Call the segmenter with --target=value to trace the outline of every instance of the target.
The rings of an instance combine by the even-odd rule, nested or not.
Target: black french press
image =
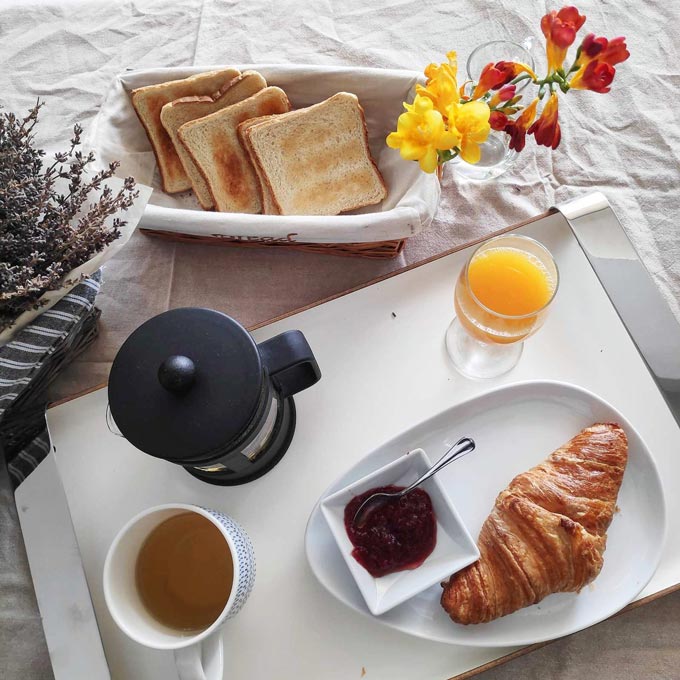
[[[223,313],[203,308],[182,308],[168,311],[147,321],[129,336],[115,357],[110,374],[108,389],[110,414],[121,435],[143,452],[180,465],[197,478],[217,485],[234,485],[246,483],[266,473],[280,461],[291,443],[296,423],[296,413],[293,395],[315,384],[321,376],[317,362],[302,332],[295,330],[285,332],[257,345],[249,333],[235,320]]]

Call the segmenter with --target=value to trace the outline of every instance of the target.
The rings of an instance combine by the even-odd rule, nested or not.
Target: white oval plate
[[[661,556],[665,532],[665,509],[661,482],[650,451],[625,417],[602,399],[582,388],[560,382],[534,381],[501,387],[443,412],[403,433],[367,455],[324,492],[323,498],[414,448],[422,447],[434,461],[461,435],[475,438],[477,451],[438,473],[471,535],[476,538],[498,494],[516,474],[532,468],[585,427],[597,422],[619,422],[628,436],[629,458],[618,500],[619,510],[609,529],[603,569],[597,579],[579,593],[553,594],[539,603],[487,624],[464,626],[451,621],[439,603],[442,588],[437,584],[376,619],[389,627],[429,640],[479,647],[527,645],[574,633],[609,617],[631,602],[652,578]],[[316,504],[309,520],[305,540],[308,562],[321,584],[341,602],[363,614],[371,615]]]

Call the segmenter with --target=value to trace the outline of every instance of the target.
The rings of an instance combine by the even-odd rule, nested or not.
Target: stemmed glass
[[[454,302],[456,314],[446,333],[446,346],[448,354],[457,369],[466,376],[476,378],[490,378],[499,376],[511,370],[518,362],[522,353],[524,340],[534,334],[542,325],[559,286],[559,275],[556,263],[548,250],[540,243],[529,237],[513,234],[504,235],[488,240],[476,249],[460,273],[455,287]],[[470,274],[472,267],[474,279],[471,285]]]

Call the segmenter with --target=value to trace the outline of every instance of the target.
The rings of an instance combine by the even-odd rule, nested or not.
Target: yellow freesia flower
[[[489,118],[490,114],[490,108],[486,102],[477,100],[462,104],[452,104],[447,111],[449,131],[456,130],[460,140],[458,145],[460,149],[460,157],[465,161],[472,164],[479,162],[481,155],[479,145],[487,140],[490,130]]]
[[[436,170],[438,163],[438,150],[452,149],[460,144],[461,136],[455,129],[447,130],[442,114],[434,108],[433,100],[423,95],[416,95],[413,104],[404,104],[406,112],[400,115],[397,126],[397,131],[389,134],[386,141],[390,148],[399,149],[401,157],[407,160],[417,160],[422,170],[431,174]]]
[[[428,80],[425,86],[416,84],[416,93],[430,99],[433,103],[435,109],[445,116],[447,108],[452,104],[458,102],[459,98],[457,79],[457,59],[455,50],[447,53],[448,63],[436,64],[432,63],[427,66],[424,72]]]

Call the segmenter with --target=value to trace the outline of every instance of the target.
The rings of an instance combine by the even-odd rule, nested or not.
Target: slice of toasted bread
[[[267,87],[246,99],[200,119],[188,122],[179,128],[178,135],[207,184],[217,210],[223,212],[259,213],[262,209],[256,175],[247,154],[239,140],[237,132],[238,125],[247,119],[289,111],[291,105],[282,89],[275,87]]]
[[[137,88],[131,92],[131,100],[136,113],[145,129],[155,155],[164,191],[168,193],[177,193],[191,188],[191,183],[183,167],[170,137],[161,123],[160,116],[162,107],[173,100],[188,96],[211,95],[241,73],[236,69],[230,68],[195,75],[188,78]]]
[[[172,140],[185,171],[190,180],[194,191],[202,207],[207,210],[213,208],[213,201],[207,186],[203,178],[180,141],[177,132],[180,126],[187,122],[206,116],[245,99],[268,86],[265,80],[259,73],[252,71],[245,71],[211,96],[198,96],[186,97],[175,100],[163,106],[160,116],[162,124]]]
[[[272,119],[249,129],[246,134],[251,152],[256,160],[279,213],[283,215],[330,215],[381,202],[387,193],[383,179],[370,154],[363,111],[356,96],[349,93],[341,92],[320,103]]]
[[[275,115],[270,116],[263,116],[247,120],[237,126],[238,135],[242,145],[246,151],[253,166],[258,182],[258,188],[264,214],[278,214],[278,210],[274,201],[259,164],[250,147],[248,131],[252,127],[263,123],[272,119]],[[278,114],[282,116],[288,114]]]

